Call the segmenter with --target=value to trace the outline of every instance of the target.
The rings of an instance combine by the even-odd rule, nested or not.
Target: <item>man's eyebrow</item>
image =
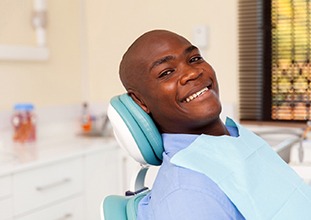
[[[193,45],[189,46],[189,47],[185,49],[184,54],[188,54],[192,52],[194,50],[198,50],[198,48],[196,46]]]
[[[151,70],[157,66],[158,66],[169,61],[174,59],[174,57],[169,55],[170,56],[166,56],[157,60],[154,62],[152,64],[150,68],[150,70]],[[199,49],[195,46],[192,45],[188,47],[184,50],[184,54],[188,54],[192,52],[193,50],[197,50]]]
[[[156,67],[157,66],[158,66],[164,63],[174,59],[174,57],[172,56],[166,56],[164,57],[159,59],[152,63],[151,68],[150,66],[150,70]]]

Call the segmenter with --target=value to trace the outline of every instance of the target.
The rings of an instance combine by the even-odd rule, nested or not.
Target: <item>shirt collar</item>
[[[200,136],[201,135],[191,134],[177,134],[167,133],[163,133],[162,136],[165,152],[170,158],[174,155],[179,151],[189,146],[196,138]],[[239,135],[238,130],[238,128],[234,125],[227,123],[226,126],[227,129],[230,134],[230,136],[236,137]]]

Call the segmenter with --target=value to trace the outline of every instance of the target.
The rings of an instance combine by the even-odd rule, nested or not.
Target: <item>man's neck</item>
[[[211,124],[207,127],[205,129],[203,133],[204,134],[215,136],[227,135],[231,135],[230,134],[227,129],[225,125],[221,120],[222,119],[217,119],[219,120],[216,120]]]

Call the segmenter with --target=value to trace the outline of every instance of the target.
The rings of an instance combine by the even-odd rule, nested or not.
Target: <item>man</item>
[[[217,136],[227,135],[238,136],[238,132],[235,127],[225,126],[219,117],[221,109],[217,79],[214,70],[201,56],[199,50],[186,39],[174,33],[164,30],[154,30],[144,34],[135,41],[124,55],[120,65],[120,78],[128,93],[141,108],[152,117],[162,135],[164,147],[163,161],[157,177],[150,193],[140,202],[138,210],[138,219],[144,220],[153,219],[165,220],[202,219],[244,219],[240,212],[222,190],[207,176],[201,173],[171,164],[170,159],[181,150],[186,148],[201,134]]]

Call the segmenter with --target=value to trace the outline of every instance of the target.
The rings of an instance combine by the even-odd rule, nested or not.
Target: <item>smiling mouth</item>
[[[188,103],[200,96],[202,95],[209,90],[209,87],[206,87],[201,90],[191,95],[184,100],[184,102]]]

